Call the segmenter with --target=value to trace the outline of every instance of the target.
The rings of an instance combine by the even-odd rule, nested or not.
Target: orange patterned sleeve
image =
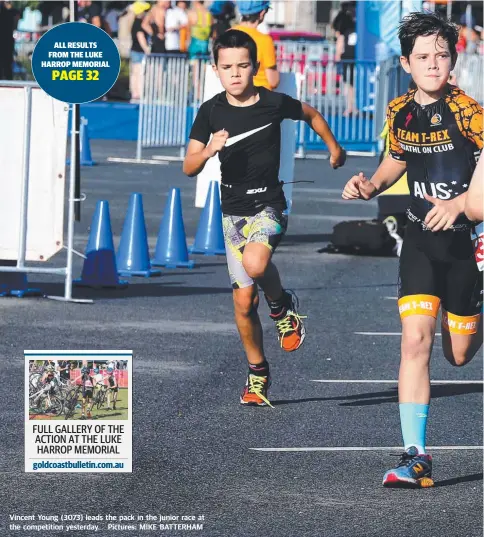
[[[397,113],[407,102],[405,95],[395,99],[389,103],[387,110],[387,120],[389,132],[388,134],[389,138],[389,154],[396,160],[400,161],[404,161],[405,159],[404,151],[399,142],[395,134],[394,127],[394,120]]]
[[[476,101],[464,93],[461,89],[455,88],[448,96],[447,101],[450,109],[454,114],[458,128],[463,136],[475,144],[478,149],[482,150],[483,146],[484,130],[483,119],[484,121],[483,109]]]

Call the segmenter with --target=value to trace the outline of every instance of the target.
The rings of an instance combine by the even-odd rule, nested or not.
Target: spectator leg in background
[[[4,48],[0,48],[0,80],[13,80],[13,49],[11,50]]]
[[[139,100],[141,95],[142,73],[142,63],[138,62],[134,63],[132,60],[130,63],[130,88],[131,100]]]

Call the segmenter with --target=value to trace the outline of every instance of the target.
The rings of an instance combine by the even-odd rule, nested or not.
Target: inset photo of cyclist
[[[129,382],[131,362],[127,360],[94,359],[69,360],[62,356],[59,360],[48,358],[44,359],[28,360],[28,406],[29,420],[129,420]]]

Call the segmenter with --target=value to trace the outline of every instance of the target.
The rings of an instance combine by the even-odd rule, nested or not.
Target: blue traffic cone
[[[193,268],[195,262],[188,259],[188,252],[184,225],[183,221],[181,200],[179,188],[173,188],[167,201],[164,214],[160,226],[154,257],[151,262],[153,266],[165,266],[169,268],[184,267]]]
[[[105,287],[114,288],[122,288],[127,286],[127,282],[119,280],[117,271],[115,254],[110,220],[109,205],[108,201],[98,201],[92,221],[91,225],[89,238],[85,253],[86,257],[83,267],[80,279],[74,280],[74,284],[79,286],[99,288]]]
[[[130,198],[126,217],[117,254],[118,273],[124,276],[143,276],[147,277],[160,275],[161,271],[152,269],[150,262],[147,235],[143,210],[142,196],[138,193],[133,193]]]
[[[216,255],[225,255],[225,248],[222,223],[222,216],[220,204],[219,186],[217,181],[211,181],[210,186],[205,205],[201,215],[194,243],[189,252],[195,254]]]
[[[13,296],[21,298],[25,296],[44,296],[41,290],[37,288],[29,288],[26,273],[22,272],[0,272],[0,297]],[[0,266],[4,266],[15,267],[18,263],[15,261],[5,260],[0,262]]]
[[[81,118],[80,133],[80,154],[81,166],[92,166],[96,164],[92,159],[90,145],[88,129],[88,122],[85,118]]]

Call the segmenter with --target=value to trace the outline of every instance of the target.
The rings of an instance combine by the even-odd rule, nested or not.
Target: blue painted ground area
[[[119,140],[136,141],[138,133],[139,105],[126,103],[105,103],[96,102],[81,105],[81,115],[88,120],[90,139]],[[373,118],[369,116],[346,118],[341,115],[328,115],[326,119],[337,139],[348,149],[359,151],[372,151],[376,146],[373,135],[374,123]],[[177,117],[182,117],[184,111],[176,107],[160,104],[148,106],[148,110],[155,116],[166,119],[167,133],[172,131],[172,126]],[[304,131],[304,150],[326,150],[325,145],[318,139],[307,125],[300,124]],[[196,111],[193,107],[188,106],[186,110],[186,124],[185,131],[187,140]],[[161,138],[161,133],[157,132],[158,137]]]

